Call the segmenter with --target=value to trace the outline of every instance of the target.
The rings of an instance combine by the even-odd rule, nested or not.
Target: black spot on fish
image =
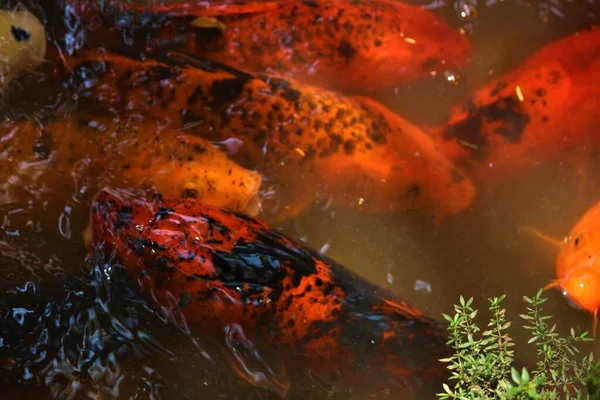
[[[349,64],[356,53],[356,51],[348,41],[344,39],[340,43],[337,50],[340,57],[344,58],[345,59],[347,64]]]
[[[182,198],[188,198],[197,199],[198,197],[198,191],[195,189],[189,188],[185,188],[187,189],[184,189],[181,195]]]
[[[344,142],[344,148],[346,155],[350,155],[349,156],[353,154],[355,150],[355,143],[351,140],[346,140],[348,141]]]
[[[263,48],[259,45],[257,43],[253,43],[250,47],[250,51],[256,56],[263,56],[264,52]]]
[[[468,118],[460,122],[449,127],[446,131],[443,136],[445,140],[458,140],[467,144],[475,159],[480,161],[484,159],[489,142],[488,138],[484,132],[484,124],[489,123],[499,123],[500,126],[493,132],[504,137],[511,143],[515,143],[519,141],[524,133],[530,119],[529,115],[518,110],[520,103],[511,97],[498,99],[495,103],[480,107],[475,107],[471,102],[467,106],[467,110],[469,114]]]
[[[283,79],[269,77],[265,76],[261,76],[260,79],[267,83],[275,91],[282,91],[282,97],[288,101],[296,102],[300,98],[301,94],[298,90],[292,88],[289,82]]]
[[[408,186],[406,193],[406,194],[408,198],[416,198],[420,196],[421,190],[420,185],[416,183],[413,183]]]
[[[425,69],[431,69],[437,66],[439,62],[439,60],[432,57],[429,57],[423,61],[422,66]]]
[[[132,214],[133,210],[134,209],[130,206],[123,205],[121,208],[120,213],[125,214]]]
[[[318,3],[316,1],[312,0],[303,0],[302,3],[303,5],[315,8],[318,8]]]
[[[452,179],[453,183],[461,183],[465,178],[460,172],[455,169],[452,169],[451,174]]]
[[[192,300],[192,295],[188,292],[184,292],[186,293],[183,293],[180,299],[180,301],[176,309],[181,309],[190,304]]]
[[[31,35],[28,31],[20,27],[14,26],[15,25],[11,26],[11,32],[14,39],[19,42],[23,41],[27,41],[30,39]]]
[[[243,78],[238,77],[236,78],[226,79],[214,81],[211,89],[214,100],[212,103],[212,107],[217,107],[225,104],[230,103],[235,100],[241,95],[246,84],[247,80]]]

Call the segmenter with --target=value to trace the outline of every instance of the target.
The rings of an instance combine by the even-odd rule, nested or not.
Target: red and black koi
[[[473,201],[475,190],[471,182],[448,162],[429,136],[376,101],[362,97],[347,97],[331,91],[264,75],[256,76],[216,62],[174,54],[169,55],[164,62],[151,59],[140,61],[119,55],[82,52],[79,57],[71,60],[76,82],[69,85],[78,88],[79,107],[89,111],[110,110],[117,116],[128,115],[143,121],[157,120],[160,125],[193,134],[230,148],[233,159],[248,168],[256,168],[275,184],[279,197],[288,208],[274,212],[278,218],[293,216],[305,208],[323,190],[332,195],[336,204],[348,207],[357,207],[359,198],[365,198],[359,209],[368,212],[391,212],[415,209],[433,213],[438,219],[461,211]]]
[[[597,150],[600,145],[596,132],[600,119],[600,87],[597,83],[600,78],[600,27],[594,26],[547,45],[524,63],[478,90],[468,102],[455,108],[446,124],[432,132],[438,144],[451,161],[464,168],[473,177],[485,182],[504,181],[514,175],[540,163],[552,161],[574,149]]]
[[[374,286],[340,265],[273,230],[254,218],[204,205],[194,199],[172,200],[157,198],[153,201],[131,200],[112,190],[104,190],[97,195],[92,206],[88,244],[93,243],[107,254],[113,254],[143,288],[143,292],[159,306],[173,322],[191,332],[207,334],[226,341],[241,331],[249,341],[272,338],[286,363],[301,361],[315,368],[338,368],[369,362],[370,366],[392,374],[390,378],[414,388],[445,376],[446,371],[439,359],[448,356],[444,329],[404,302],[396,299],[384,289]],[[284,395],[287,390],[285,383],[270,381],[273,389]]]
[[[171,50],[186,51],[259,74],[267,74],[297,80],[308,84],[340,90],[380,90],[427,78],[440,71],[463,68],[470,56],[471,46],[467,38],[449,26],[432,12],[424,8],[389,0],[366,0],[362,1],[340,0],[286,0],[282,1],[243,1],[212,4],[204,1],[190,1],[156,5],[140,5],[118,4],[113,7],[128,12],[126,16],[116,16],[108,10],[103,11],[109,19],[99,25],[99,31],[90,34],[86,40],[92,47],[103,46],[114,50],[124,43],[123,37],[137,25],[145,30],[143,36],[134,34],[133,41],[143,40],[146,49],[167,48]],[[69,1],[86,16],[94,18],[99,11],[84,2]],[[103,32],[114,26],[115,18],[119,21],[112,34]]]

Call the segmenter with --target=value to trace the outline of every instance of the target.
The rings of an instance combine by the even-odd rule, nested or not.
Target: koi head
[[[549,286],[559,286],[566,297],[575,305],[594,314],[593,335],[595,339],[597,326],[597,315],[600,305],[600,203],[597,203],[580,219],[564,242],[557,259],[557,280]]]
[[[25,70],[37,68],[43,61],[46,55],[46,36],[44,27],[37,17],[30,13],[25,11],[0,11],[0,85],[3,85],[10,81],[15,75]]]
[[[600,235],[594,234],[594,232],[580,231],[573,235],[568,237],[565,241],[562,247],[557,260],[557,278],[556,285],[559,286],[565,296],[579,307],[590,312],[595,312],[600,306],[600,252],[598,252],[598,246],[600,246]]]

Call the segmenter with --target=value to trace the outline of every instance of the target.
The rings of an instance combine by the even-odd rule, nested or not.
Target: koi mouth
[[[567,304],[572,308],[578,311],[583,311],[584,309],[574,300],[569,296],[566,290],[563,290],[561,287],[561,292]]]

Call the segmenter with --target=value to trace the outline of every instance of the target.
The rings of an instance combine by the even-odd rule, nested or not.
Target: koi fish
[[[194,199],[170,200],[157,197],[152,201],[133,199],[107,188],[98,194],[92,202],[90,227],[86,239],[88,247],[116,257],[142,289],[147,298],[162,310],[164,316],[186,332],[206,334],[231,347],[233,342],[251,347],[253,343],[272,339],[278,352],[288,366],[298,362],[308,364],[317,371],[334,368],[342,370],[365,363],[392,375],[392,379],[414,389],[445,377],[446,371],[439,359],[449,355],[443,328],[403,301],[397,299],[390,293],[364,280],[342,266],[250,217],[205,205]],[[232,363],[240,375],[252,383],[285,395],[290,384],[280,373],[258,381],[238,359],[254,353],[245,346],[243,350],[232,351]],[[256,353],[252,360],[259,361]]]
[[[185,51],[259,74],[267,74],[336,90],[369,91],[389,89],[406,83],[424,79],[448,69],[462,69],[470,58],[471,46],[467,38],[449,26],[432,12],[423,8],[390,0],[365,0],[360,2],[347,0],[286,0],[282,1],[253,1],[210,4],[204,1],[190,1],[156,5],[142,5],[120,4],[113,6],[122,13],[127,10],[127,17],[116,17],[108,10],[103,11],[108,18],[100,30],[89,34],[86,40],[92,47],[103,46],[113,50],[123,44],[123,32],[131,32],[143,25],[144,34],[124,34],[135,44],[138,39],[144,42],[146,49],[167,48],[171,50]],[[93,15],[93,6],[85,2],[71,1],[75,9],[80,9],[87,16]],[[112,34],[104,32],[115,24],[115,18],[119,21]]]
[[[46,37],[45,28],[37,17],[30,13],[25,11],[16,11],[0,10],[0,87],[4,86],[22,72],[36,68],[43,62],[46,54]]]
[[[215,148],[207,141],[171,130],[164,130],[157,134],[154,125],[123,122],[116,123],[106,118],[80,115],[61,118],[41,126],[33,122],[4,122],[0,126],[0,203],[5,204],[33,197],[41,197],[69,188],[76,194],[82,189],[109,184],[117,185],[121,188],[152,188],[176,196],[184,195],[194,196],[208,204],[256,215],[258,211],[258,191],[262,178],[256,173],[243,168],[231,161],[225,153]]]
[[[600,254],[597,249],[600,244],[600,202],[589,209],[575,225],[569,234],[562,241],[547,235],[532,227],[524,227],[528,232],[559,249],[556,265],[556,272],[557,278],[548,284],[544,289],[558,288],[572,305],[592,313],[594,318],[593,331],[594,339],[596,335],[598,310],[600,306]]]
[[[597,111],[600,106],[600,86],[594,84],[600,77],[600,27],[593,26],[547,45],[522,64],[476,91],[469,101],[454,108],[448,122],[442,127],[430,131],[436,142],[451,161],[465,169],[474,179],[486,182],[502,182],[536,164],[555,160],[566,153],[568,149],[597,149],[600,144],[595,135],[600,118]]]
[[[278,195],[287,208],[274,210],[275,219],[294,216],[309,205],[321,190],[333,194],[336,204],[348,207],[358,207],[366,212],[382,212],[416,210],[431,212],[439,219],[463,210],[474,200],[475,190],[471,182],[448,162],[429,136],[376,101],[363,97],[347,97],[328,90],[263,75],[256,76],[220,63],[172,53],[162,61],[155,59],[140,61],[114,54],[102,55],[82,51],[78,57],[68,61],[75,77],[74,85],[81,109],[110,110],[116,115],[131,115],[141,120],[156,120],[161,125],[199,136],[229,149],[231,156],[245,167],[259,170],[277,187]],[[359,206],[357,200],[365,197],[363,204]]]

